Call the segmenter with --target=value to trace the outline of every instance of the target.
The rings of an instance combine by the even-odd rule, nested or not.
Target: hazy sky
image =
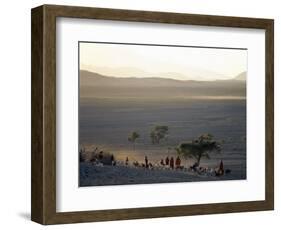
[[[230,79],[247,70],[247,50],[224,49],[183,47],[159,46],[131,45],[92,43],[80,43],[80,69],[87,70],[109,76],[122,77],[156,77],[171,78],[181,80],[207,80]]]

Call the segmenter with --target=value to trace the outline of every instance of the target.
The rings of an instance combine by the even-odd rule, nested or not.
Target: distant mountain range
[[[229,80],[204,81],[184,80],[178,80],[166,78],[153,77],[149,78],[121,78],[110,76],[105,76],[97,73],[81,70],[80,73],[80,96],[83,97],[181,97],[204,96],[213,96],[246,97],[246,71]]]
[[[246,72],[243,72],[239,74],[233,79],[235,80],[246,81]]]

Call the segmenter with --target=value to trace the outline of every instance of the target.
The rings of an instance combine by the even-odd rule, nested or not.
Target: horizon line
[[[118,77],[104,74],[96,72],[91,71],[86,69],[80,69],[79,67],[79,79],[80,77],[80,71],[84,71],[92,73],[101,75],[103,77],[107,78],[124,79],[163,79],[176,81],[183,82],[191,81],[200,82],[207,82],[224,81],[229,81],[233,80],[238,81],[246,81],[246,79],[244,80],[237,80],[236,77],[226,79],[222,79],[206,80],[198,80],[188,79],[184,80],[171,78],[163,77],[156,77],[158,76],[152,77],[133,77],[135,76],[127,77]],[[243,73],[247,73],[247,71],[243,71],[237,75],[235,76],[237,76]]]

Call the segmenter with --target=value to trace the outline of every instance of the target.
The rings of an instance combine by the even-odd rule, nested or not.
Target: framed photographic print
[[[53,224],[176,216],[266,210],[272,210],[274,206],[274,67],[273,19],[264,19],[138,11],[51,5],[43,5],[32,10],[32,216],[32,220],[42,224]]]

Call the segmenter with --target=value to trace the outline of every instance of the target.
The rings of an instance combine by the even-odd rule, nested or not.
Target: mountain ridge
[[[153,77],[154,76],[144,78],[136,77],[128,77],[124,78],[104,75],[98,73],[92,72],[85,70],[80,70],[80,85],[101,85],[106,84],[113,85],[117,86],[120,82],[124,87],[124,83],[126,83],[125,85],[131,85],[142,82],[142,85],[145,81],[146,82],[148,87],[150,83],[152,87],[153,86],[181,86],[182,84],[186,84],[190,83],[197,84],[211,83],[232,82],[237,80],[241,81],[243,80],[241,76],[239,75],[244,74],[246,73],[244,72],[231,79],[223,80],[206,81],[186,80],[182,80],[169,78]]]
[[[237,80],[242,81],[246,81],[246,75],[247,75],[246,71],[243,72],[237,75],[234,79]]]
[[[99,97],[126,98],[138,97],[139,98],[172,98],[179,97],[177,98],[205,97],[246,97],[246,82],[244,81],[232,79],[230,80],[202,81],[169,79],[152,77],[150,78],[117,78],[103,75],[87,71],[81,70],[80,73],[80,97],[94,98]]]

